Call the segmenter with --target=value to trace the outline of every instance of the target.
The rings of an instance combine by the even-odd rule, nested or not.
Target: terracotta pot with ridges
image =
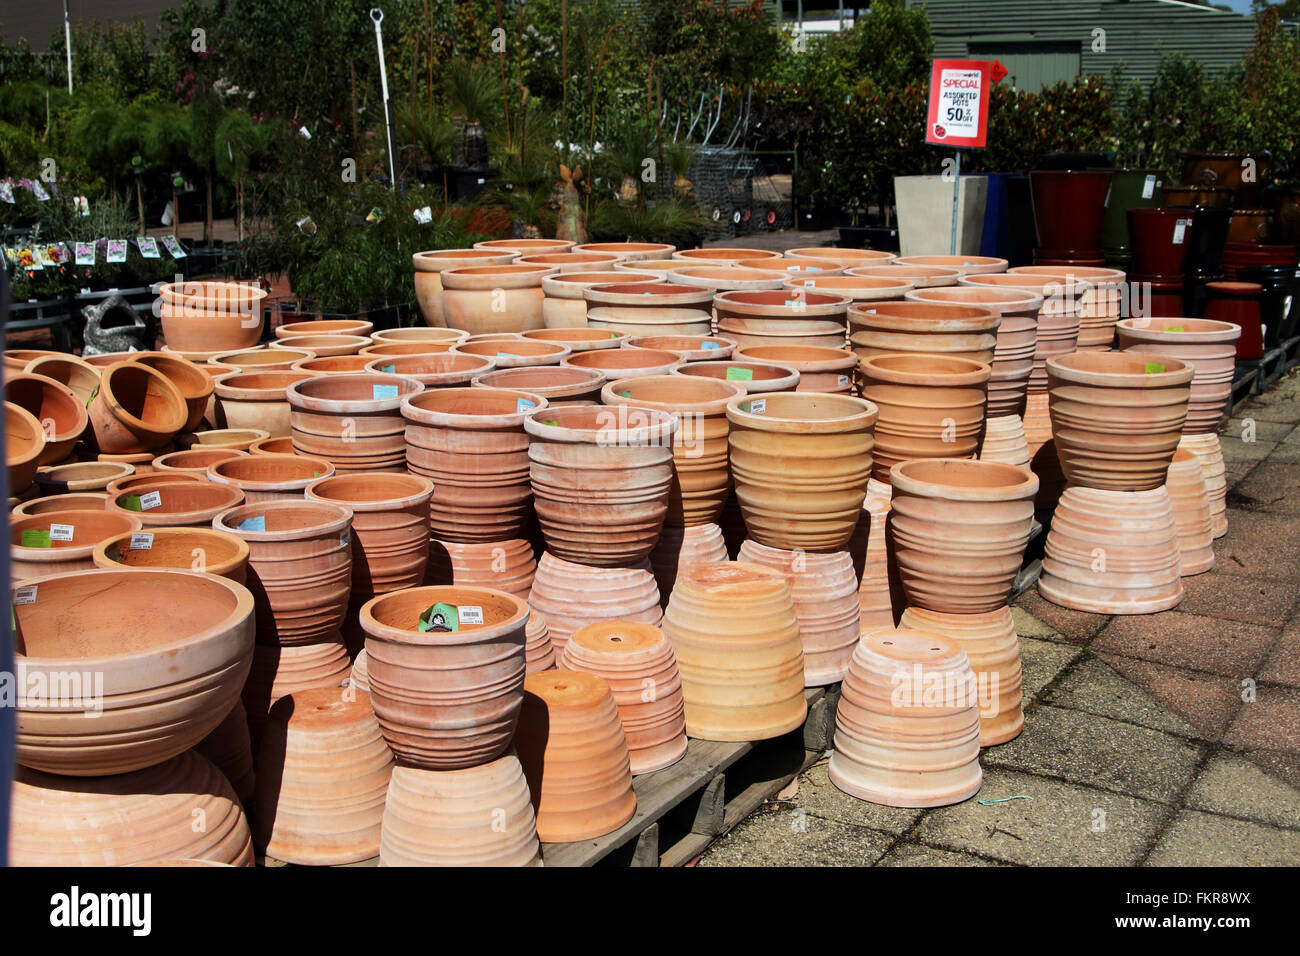
[[[1023,424],[1019,415],[1006,415],[986,418],[984,437],[980,445],[979,460],[996,462],[1029,468],[1031,463],[1031,458]]]
[[[88,406],[95,390],[99,385],[101,370],[80,358],[69,354],[58,353],[40,356],[26,363],[20,370],[26,373],[52,379],[70,389],[84,408]]]
[[[44,433],[41,423],[27,410],[11,402],[5,401],[5,428],[6,452],[9,485],[11,493],[19,493],[31,486],[39,465],[39,459],[45,447]]]
[[[912,302],[856,303],[849,308],[850,343],[853,350],[861,360],[894,353],[922,353],[964,358],[987,364],[993,361],[1000,315],[987,308],[971,304]]]
[[[658,625],[664,616],[660,604],[660,593],[647,561],[625,568],[590,567],[563,560],[545,551],[539,560],[529,599],[530,606],[546,616],[551,642],[557,654],[561,652],[572,634],[583,626],[607,620],[629,620]]]
[[[614,274],[612,262],[608,271],[596,271],[582,270],[574,272],[559,271],[543,277],[542,286],[545,297],[541,306],[545,330],[529,330],[530,337],[538,331],[570,332],[587,329],[588,304],[584,294],[586,289],[596,286],[636,283],[657,283],[660,277],[651,274],[622,276]],[[615,334],[621,337],[622,333],[610,333],[604,329],[591,329],[593,334]]]
[[[1211,569],[1215,560],[1213,548],[1213,523],[1211,517],[1209,497],[1199,458],[1195,453],[1180,447],[1175,453],[1169,468],[1165,486],[1170,496],[1178,533],[1181,575],[1185,577],[1202,573]]]
[[[208,526],[216,516],[243,503],[244,495],[238,488],[191,480],[186,476],[176,476],[181,479],[174,482],[150,481],[134,485],[127,490],[111,493],[106,504],[106,511],[136,517],[146,529],[159,526],[175,527],[192,526]],[[146,474],[145,479],[154,477]]]
[[[341,688],[349,675],[351,664],[347,649],[339,632],[335,631],[320,641],[308,644],[281,647],[259,643],[255,645],[252,666],[242,692],[242,698],[253,753],[257,753],[268,713],[272,705],[283,696],[317,688]]]
[[[780,289],[773,291],[736,291],[719,293],[714,300],[718,332],[736,341],[740,346],[767,345],[804,345],[837,348],[844,346],[847,324],[847,310],[852,300],[848,296],[825,292],[790,289]]]
[[[524,417],[535,408],[547,408],[547,400],[533,393],[513,390],[459,387],[433,390],[408,398],[401,407],[406,423],[406,459],[409,470],[434,481],[430,512],[430,535],[443,540],[473,543],[500,541],[520,537],[529,512],[532,492],[529,480],[529,439],[524,429]]]
[[[1227,534],[1226,499],[1226,468],[1218,435],[1214,433],[1202,434],[1183,434],[1178,447],[1194,452],[1200,462],[1209,500],[1213,535],[1216,539]]]
[[[737,349],[735,354],[736,360],[776,364],[794,369],[800,373],[796,391],[854,394],[853,374],[859,363],[858,357],[848,349],[808,346],[744,346]]]
[[[974,674],[966,654],[955,642],[932,632],[904,629],[881,631],[865,637],[853,654],[837,712],[834,748],[829,769],[831,783],[844,792],[864,800],[888,806],[923,808],[957,804],[977,794],[982,784],[979,751],[980,720]],[[942,688],[938,704],[925,694],[927,689]]]
[[[207,480],[207,470],[210,465],[246,456],[248,452],[222,448],[205,448],[199,446],[186,450],[166,453],[154,459],[154,475],[168,475],[174,473],[185,474],[197,480]],[[133,469],[122,477],[129,477],[134,473]]]
[[[323,459],[297,454],[291,455],[245,455],[224,460],[208,466],[207,479],[215,484],[231,486],[243,491],[246,504],[285,500],[301,500],[307,487],[320,479],[332,476],[335,470],[331,463]]]
[[[618,829],[634,816],[636,805],[628,748],[615,699],[607,682],[596,675],[574,671],[554,670],[530,674],[525,681],[524,701],[514,745],[523,766],[536,815],[538,838],[543,843],[560,843],[591,839]]]
[[[435,328],[446,328],[446,320],[443,304],[443,289],[439,273],[448,269],[474,265],[487,266],[508,264],[517,258],[518,253],[510,250],[450,249],[416,252],[412,257],[415,273],[414,280],[417,302],[426,325]]]
[[[711,330],[713,290],[682,283],[670,279],[657,282],[625,281],[625,277],[620,276],[608,284],[588,286],[582,292],[587,307],[586,324],[591,328],[624,333],[629,336],[665,334],[670,335],[710,335]]]
[[[93,548],[92,559],[96,567],[114,569],[138,569],[145,570],[168,569],[201,571],[227,578],[241,585],[245,583],[249,548],[243,540],[231,534],[203,527],[154,527],[142,535],[130,530],[102,540]]]
[[[60,494],[70,492],[91,492],[104,491],[111,482],[134,475],[135,467],[125,463],[85,461],[41,467],[36,474],[36,485],[42,495]]]
[[[4,377],[4,399],[23,408],[40,421],[46,442],[37,459],[39,465],[58,463],[68,458],[88,425],[88,416],[85,406],[68,387],[57,381],[39,375],[17,373]]]
[[[670,374],[724,380],[744,388],[747,394],[797,390],[801,376],[799,371],[788,366],[735,359],[723,361],[703,361],[687,363],[674,369]]]
[[[96,545],[107,539],[141,530],[141,522],[132,515],[102,511],[49,511],[37,515],[11,516],[8,528],[10,540],[10,581],[17,582],[50,574],[92,570],[95,566],[93,555]]]
[[[136,362],[121,362],[109,366],[102,372],[100,388],[89,408],[90,424],[100,451],[116,454],[127,454],[151,451],[169,442],[185,425],[188,413],[184,397],[172,382],[158,371]]]
[[[1232,323],[1192,318],[1145,318],[1121,319],[1117,325],[1120,350],[1139,354],[1169,355],[1191,365],[1195,370],[1191,384],[1188,414],[1183,429],[1184,435],[1214,433],[1230,400],[1235,369],[1236,343],[1241,334],[1241,327]]]
[[[424,387],[418,380],[397,375],[359,374],[323,376],[294,383],[287,390],[295,453],[328,459],[340,471],[406,471],[404,424],[401,409],[404,400],[422,391]]]
[[[661,627],[674,647],[682,680],[688,736],[700,739],[725,741],[758,740],[779,736],[803,724],[806,714],[803,661],[798,623],[786,575],[754,563],[696,564],[680,571]]]
[[[306,500],[265,502],[228,509],[211,520],[214,529],[235,535],[248,543],[250,551],[246,584],[257,601],[258,642],[279,646],[310,644],[330,638],[342,624],[348,601],[352,571],[352,512],[335,505]]]
[[[34,603],[15,605],[16,657],[28,676],[17,697],[17,759],[21,765],[46,772],[82,777],[127,773],[166,761],[192,747],[217,726],[234,705],[250,667],[252,652],[252,598],[243,587],[223,578],[186,571],[91,570],[45,576],[39,580]],[[94,674],[93,688],[84,684],[75,699],[67,700],[33,694],[32,688],[60,688],[59,674]]]
[[[13,507],[10,513],[12,518],[28,515],[38,515],[61,511],[102,511],[106,509],[108,495],[104,493],[70,493],[30,499]]]
[[[463,266],[441,272],[443,313],[448,327],[473,333],[492,332],[515,332],[544,327],[542,278],[555,272],[552,268],[544,265],[518,265],[511,263],[492,266]]]
[[[222,377],[215,384],[218,423],[236,429],[258,429],[264,431],[267,437],[287,437],[291,435],[290,410],[287,392],[289,386],[313,377],[311,373],[301,369],[280,371],[258,371],[242,372]]]
[[[345,685],[369,692],[368,665],[366,653],[364,647],[359,652],[354,660]]]
[[[113,867],[175,859],[206,860],[218,864],[254,866],[252,838],[235,790],[219,770],[207,759],[190,750],[167,761],[133,772],[108,776],[75,778],[19,769],[15,775],[10,816],[9,863],[14,866]],[[203,820],[203,827],[193,826],[196,819]]]
[[[299,865],[320,866],[355,864],[378,856],[385,799],[394,766],[393,756],[381,734],[365,691],[330,689],[302,691],[280,699],[271,707],[260,745],[256,791],[252,809],[254,841],[270,858]]]
[[[729,438],[732,474],[749,536],[768,547],[825,551],[843,549],[853,535],[871,471],[877,408],[872,402],[849,396],[814,393],[773,393],[761,397],[743,396],[729,401],[727,414],[732,426]]]
[[[458,770],[435,771],[403,766],[394,767],[385,803],[381,832],[380,859],[381,867],[536,867],[542,865],[533,806],[521,764],[513,752],[481,765]]]
[[[550,406],[599,404],[600,391],[606,381],[606,375],[599,370],[560,366],[556,367],[516,368],[485,372],[474,376],[470,384],[475,387],[525,391],[545,398]]]
[[[649,558],[658,587],[661,605],[667,606],[679,569],[697,563],[714,563],[728,560],[728,550],[720,527],[715,522],[684,527],[665,526],[657,543]]]
[[[367,666],[372,704],[384,735],[400,764],[438,770],[452,770],[481,764],[500,756],[511,743],[523,697],[528,605],[514,596],[494,589],[438,586],[406,589],[375,597],[361,608],[361,623],[366,633]],[[418,631],[420,616],[438,603],[456,606],[461,619],[457,631]],[[483,623],[471,623],[464,609],[477,608]]]
[[[888,569],[887,530],[890,502],[887,485],[881,485],[885,492],[877,493],[869,490],[864,502],[860,523],[867,526],[867,537],[864,552],[863,568],[859,581],[859,625],[861,633],[869,633],[880,628],[892,628],[896,622],[891,595]]]
[[[849,552],[843,550],[826,553],[798,552],[768,547],[747,539],[740,547],[738,561],[760,564],[778,571],[787,576],[799,628],[799,635],[803,653],[805,686],[821,686],[842,681],[860,634],[858,581]]]
[[[221,772],[232,785],[241,803],[251,803],[255,790],[255,774],[246,714],[241,700],[236,700],[234,708],[212,732],[195,746],[195,751],[210,760]]]
[[[1019,266],[1008,270],[1008,275],[1052,276],[1064,273],[1067,280],[1085,282],[1091,287],[1080,297],[1080,327],[1077,346],[1080,351],[1109,351],[1115,343],[1116,323],[1124,310],[1124,285],[1128,280],[1123,270],[1106,267],[1074,265],[1064,266]]]
[[[457,585],[491,587],[514,595],[525,601],[529,599],[537,565],[532,544],[527,539],[516,538],[495,542],[467,543],[446,541],[434,538],[429,541],[429,560],[423,583],[430,585]]]
[[[672,646],[658,627],[638,622],[608,621],[587,626],[577,631],[566,645],[558,665],[561,671],[577,671],[596,675],[607,682],[614,696],[630,756],[632,775],[652,772],[671,765],[685,755],[687,744],[681,682]]]
[[[545,615],[531,608],[526,630],[526,674],[556,668],[558,656],[550,639],[548,625]]]

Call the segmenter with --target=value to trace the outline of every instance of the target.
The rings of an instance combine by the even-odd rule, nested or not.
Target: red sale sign
[[[994,81],[992,77],[994,62],[977,60],[934,60],[932,67],[926,135],[926,141],[931,144],[966,148],[984,148],[986,143],[989,90]]]

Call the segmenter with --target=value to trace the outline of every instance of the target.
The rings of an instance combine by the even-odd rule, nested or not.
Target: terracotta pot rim
[[[205,564],[206,574],[225,575],[248,560],[250,552],[247,542],[233,534],[211,528],[198,526],[188,527],[157,526],[149,528],[148,533],[154,535],[155,542],[160,535],[165,538],[189,538],[199,540],[208,540],[217,535],[236,549],[235,556],[225,561]],[[135,532],[127,532],[104,540],[95,545],[92,556],[98,568],[108,565],[136,570],[167,570],[150,566],[133,567],[108,559],[107,552],[109,548],[128,543]]]
[[[529,605],[514,594],[482,586],[453,584],[415,587],[376,596],[367,601],[360,609],[359,618],[363,628],[369,637],[394,643],[434,646],[450,646],[480,643],[493,640],[518,628],[525,627],[530,610]],[[414,622],[411,628],[399,628],[376,620],[374,610],[389,601],[405,599],[416,592],[427,596],[427,604],[422,596],[421,603],[427,607],[458,594],[471,600],[476,596],[488,595],[495,600],[504,600],[514,607],[514,612],[506,621],[469,630],[452,632],[418,631]],[[469,603],[461,598],[446,602],[459,605]]]
[[[109,497],[106,492],[79,491],[43,496],[27,500],[14,507],[10,513],[11,518],[33,515],[42,515],[61,510],[101,510],[99,509],[84,509],[70,508],[62,509],[58,506],[71,504],[70,499],[89,499],[98,501],[104,511]],[[44,508],[49,505],[48,510],[32,511],[28,509],[38,506]]]
[[[907,459],[890,467],[891,486],[895,495],[901,493],[933,499],[998,502],[1031,499],[1037,493],[1040,483],[1039,477],[1027,468],[1001,462],[954,458]],[[960,476],[961,484],[954,481]]]
[[[307,340],[317,340],[318,347],[326,347],[342,345],[354,345],[363,346],[371,344],[370,336],[357,335],[348,333],[305,333],[300,335],[289,336],[290,340],[299,343],[293,348],[315,352],[311,345],[305,344]],[[323,356],[316,354],[312,357],[338,357],[336,356]],[[307,361],[311,359],[301,359],[298,361]],[[318,340],[330,340],[322,343]]]
[[[545,385],[532,384],[526,387],[519,385],[518,390],[541,395],[540,388],[548,392],[547,398],[583,394],[599,389],[606,381],[606,375],[600,370],[561,365],[557,366],[537,366],[485,371],[471,379],[471,386],[483,388],[515,389],[508,382],[488,381],[496,376],[503,378],[523,378],[533,375],[555,375],[563,378],[573,376],[571,381]]]
[[[951,286],[915,289],[905,294],[908,301],[962,304],[963,300],[961,294],[969,292],[988,296],[1002,297],[989,299],[973,299],[968,301],[989,303],[1012,307],[998,311],[1011,311],[1014,307],[1037,312],[1041,309],[1044,299],[1042,295],[1009,287],[1005,288],[972,285],[966,286]],[[940,293],[933,297],[931,293]]]
[[[783,373],[775,378],[762,381],[780,382],[784,385],[787,381],[791,390],[796,386],[800,377],[800,372],[792,367],[768,362],[718,360],[686,363],[673,370],[672,374],[714,378],[706,373],[712,369],[722,369],[725,376],[725,369],[729,367],[770,370],[775,370]]]
[[[729,259],[766,258],[783,258],[781,253],[770,250],[745,247],[713,247],[706,249],[677,250],[673,255],[675,259],[714,261]]]
[[[290,339],[302,335],[339,334],[356,334],[367,337],[373,329],[373,323],[365,320],[354,320],[339,319],[335,320],[305,320],[282,324],[275,329],[276,339]],[[323,332],[316,328],[311,328],[322,324],[334,325],[339,324],[366,330],[355,333]],[[220,351],[212,354],[220,354]]]
[[[445,352],[384,356],[374,358],[363,367],[364,371],[371,374],[394,374],[417,378],[448,375],[486,373],[496,369],[495,358],[469,353],[449,350]],[[440,365],[447,358],[467,361],[471,363],[469,368],[452,368],[429,371],[428,360],[433,359]],[[393,366],[394,372],[384,372],[384,366]],[[411,369],[409,365],[420,363],[422,368]],[[399,363],[403,364],[407,367],[399,368]]]
[[[74,477],[70,479],[59,476],[59,473],[68,473],[78,469],[97,468],[123,469],[116,476],[108,478],[108,482],[133,476],[135,472],[135,467],[128,463],[120,462],[80,461],[78,462],[63,462],[43,467],[37,471],[36,482],[40,484],[65,484],[70,481],[88,480]]]
[[[228,485],[217,484],[182,473],[177,473],[174,481],[162,481],[156,483],[162,487],[181,484],[204,493],[211,493],[226,499],[185,512],[163,512],[176,525],[183,525],[181,518],[192,516],[204,517],[230,508],[243,506],[244,495],[241,489]],[[138,514],[119,503],[119,499],[138,493],[139,488],[148,486],[149,482],[143,480],[140,486],[132,485],[117,491],[110,491],[106,507],[107,511],[124,513],[130,515]],[[146,479],[152,477],[171,477],[146,475],[141,477]]]
[[[672,368],[685,362],[682,354],[674,351],[657,349],[629,349],[622,348],[615,350],[592,350],[568,355],[561,362],[562,366],[597,369],[607,373],[637,369]]]
[[[609,381],[601,390],[601,402],[606,405],[631,405],[668,412],[693,412],[718,415],[724,414],[728,403],[732,399],[746,394],[745,388],[728,381],[706,377],[681,376],[667,374]],[[648,388],[677,388],[682,381],[688,383],[687,387],[701,387],[718,391],[716,397],[701,400],[668,402],[651,400],[635,393]],[[633,393],[628,397],[620,394],[625,391]]]
[[[1149,341],[1172,345],[1181,344],[1233,343],[1241,336],[1242,327],[1232,323],[1208,319],[1188,317],[1148,317],[1141,319],[1122,319],[1117,322],[1117,328],[1138,341]],[[1173,327],[1183,327],[1185,331],[1172,333],[1165,328],[1157,328],[1151,323],[1168,323]]]
[[[285,390],[291,407],[320,411],[326,414],[342,414],[389,410],[397,409],[408,396],[422,392],[425,388],[419,380],[411,377],[381,373],[367,373],[309,377],[292,384]],[[309,394],[313,387],[335,388],[346,380],[354,380],[356,384],[385,385],[397,385],[398,396],[378,399],[332,399]],[[313,408],[314,403],[329,403],[325,409]]]
[[[500,252],[493,250],[465,248],[461,249],[451,249],[429,250],[414,253],[412,257],[414,267],[417,272],[437,273],[445,270],[432,267],[437,259],[472,259],[476,261],[485,261],[491,259],[500,259],[500,263],[485,263],[489,264],[508,264],[520,255],[514,252]]]
[[[861,366],[864,376],[889,384],[916,385],[941,385],[946,387],[979,385],[988,381],[991,373],[991,365],[959,357],[916,352],[918,353],[888,353],[861,360]],[[927,367],[941,364],[946,367],[948,371]]]
[[[187,466],[174,464],[183,456],[192,455],[196,453],[207,454],[223,454],[232,458],[249,456],[249,452],[239,449],[218,447],[206,448],[197,445],[190,448],[166,453],[158,456],[154,459],[154,468],[165,472],[178,471],[197,471],[201,470],[206,473],[207,465],[199,466]],[[126,478],[133,477],[133,473],[121,477]]]
[[[801,373],[807,371],[837,371],[857,368],[859,357],[847,349],[838,349],[827,346],[783,345],[752,345],[738,347],[733,354],[739,359],[751,359],[757,364],[765,364],[769,362],[791,368]],[[756,352],[779,353],[805,353],[805,358],[792,358],[787,354],[783,359],[777,355],[761,356]]]
[[[491,278],[505,280],[499,286],[506,289],[540,287],[540,281],[542,277],[555,273],[555,269],[540,265],[519,265],[511,263],[502,265],[468,266],[460,266],[440,272],[440,280],[443,284],[444,289],[477,291],[478,283],[471,281],[475,279]]]
[[[400,328],[374,331],[370,336],[374,344],[411,341],[436,343],[443,342],[458,342],[468,338],[470,333],[465,330],[414,326]]]
[[[590,343],[600,343],[600,346],[614,348],[621,347],[628,339],[627,333],[619,331],[583,327],[579,328],[548,328],[529,330],[520,334],[524,340],[558,343],[578,342],[583,344]]]
[[[537,393],[513,389],[457,386],[455,387],[430,389],[404,397],[401,406],[402,415],[406,420],[428,426],[462,429],[485,429],[518,428],[524,424],[526,415],[534,411],[549,408],[548,400]],[[427,408],[427,404],[439,404],[461,399],[482,403],[495,396],[507,402],[512,398],[516,404],[516,412],[499,412],[443,411]],[[534,402],[534,408],[518,410],[519,399]]]
[[[245,491],[273,491],[300,490],[334,471],[334,465],[329,461],[318,457],[296,454],[278,454],[246,455],[224,460],[208,466],[206,472],[209,481],[231,485]],[[245,465],[260,466],[277,460],[287,460],[296,465],[310,466],[319,472],[315,476],[297,478],[285,478],[273,480],[240,478],[226,473],[227,469]]]
[[[290,385],[316,377],[309,373],[289,369],[284,370],[250,371],[239,371],[223,377],[214,383],[215,394],[220,398],[237,399],[246,399],[285,392]],[[258,379],[259,383],[249,383],[254,377]]]
[[[313,480],[305,489],[305,498],[338,505],[353,512],[382,512],[408,508],[430,498],[434,490],[434,481],[411,473],[358,471],[332,475]],[[332,487],[346,481],[359,479],[379,485],[385,483],[406,484],[410,492],[397,497],[378,499],[365,499],[328,494]]]
[[[755,396],[743,395],[730,399],[727,404],[727,417],[734,424],[740,424],[760,431],[796,433],[806,435],[847,432],[871,427],[878,418],[878,407],[868,399],[835,393],[799,392],[772,392]],[[840,413],[829,417],[788,414],[789,409],[808,408],[826,404]],[[754,401],[776,402],[776,409],[758,414],[741,407]]]
[[[277,346],[268,348],[258,347],[228,351],[214,355],[208,360],[211,365],[228,367],[237,371],[255,371],[259,369],[265,369],[267,365],[273,365],[283,363],[291,364],[295,362],[319,357],[315,352],[305,348]],[[224,361],[242,355],[266,355],[271,354],[274,361],[246,366]]]
[[[784,250],[785,258],[826,259],[849,258],[861,259],[865,262],[881,263],[891,262],[897,258],[897,254],[881,250],[875,250],[847,247],[824,246],[801,247]]]
[[[47,446],[75,440],[87,429],[89,422],[87,407],[70,388],[56,380],[42,375],[24,372],[17,372],[5,377],[3,383],[7,401],[19,404],[8,397],[11,385],[33,382],[44,392],[56,397],[65,406],[64,411],[72,410],[74,422],[68,430],[51,436],[45,433],[45,424],[40,425]]]
[[[1185,385],[1191,382],[1196,367],[1189,361],[1153,353],[1121,352],[1075,352],[1049,357],[1046,362],[1049,378],[1056,378],[1066,382],[1101,387],[1126,388],[1161,388]],[[1165,365],[1165,371],[1146,373],[1138,367],[1153,363]]]
[[[688,284],[712,286],[714,281],[729,282],[763,282],[784,283],[788,277],[785,272],[775,269],[754,269],[737,265],[713,265],[701,264],[675,271],[674,275],[679,277]]]
[[[680,426],[680,414],[639,405],[622,404],[611,406],[558,406],[530,411],[524,418],[524,428],[528,434],[544,441],[563,444],[615,444],[622,446],[668,445]],[[566,424],[566,420],[586,419],[594,417],[596,423]]]
[[[951,266],[947,266],[898,263],[896,259],[891,259],[888,263],[854,266],[846,269],[844,274],[865,277],[887,276],[890,270],[898,269],[901,274],[933,278],[955,278],[962,275],[962,270]]]
[[[687,353],[713,351],[704,347],[704,343],[709,342],[717,343],[719,351],[736,348],[738,344],[735,340],[719,335],[699,335],[683,333],[666,333],[648,333],[629,336],[623,342],[624,348],[672,351],[683,355]],[[644,344],[653,339],[687,341],[691,342],[692,348],[671,348],[664,345]]]
[[[292,371],[303,372],[312,377],[320,375],[352,374],[370,371],[369,365],[374,364],[377,359],[383,359],[385,356],[354,354],[320,357],[295,363],[290,367]],[[337,363],[343,366],[342,368],[326,368],[321,366]],[[411,356],[389,356],[389,358],[406,357]]]
[[[996,331],[1001,321],[1001,314],[990,309],[964,303],[900,302],[869,302],[855,303],[849,307],[850,323],[925,333],[954,334]]]
[[[593,242],[577,244],[572,248],[583,251],[607,251],[598,247],[621,247],[623,251],[650,252],[672,252],[677,250],[675,245],[665,243],[643,242],[627,241],[629,242]]]
[[[561,265],[566,264],[563,260],[578,264],[606,263],[611,265],[619,260],[618,256],[614,254],[584,251],[580,252],[569,251],[560,253],[548,252],[533,253],[520,256],[514,261],[518,264],[535,265]]]
[[[13,416],[25,424],[33,436],[32,449],[29,454],[16,457],[10,457],[7,449],[7,466],[12,469],[24,467],[39,458],[45,447],[44,430],[39,420],[24,408],[16,403],[5,401],[6,416]],[[26,489],[10,489],[14,494]]]
[[[537,358],[562,360],[574,353],[571,347],[558,343],[544,340],[520,338],[513,340],[506,339],[459,343],[448,350],[456,354],[487,355],[497,361],[512,356],[517,356],[524,359]],[[508,348],[501,348],[502,344],[513,341],[525,346],[525,351],[510,352]],[[508,352],[510,356],[501,356],[499,352]]]
[[[797,309],[796,317],[831,315],[844,315],[853,301],[850,296],[833,293],[815,291],[804,295],[801,309],[789,304],[783,289],[771,290],[741,290],[720,292],[713,298],[718,313],[725,312],[758,317],[766,317],[774,313],[781,315]],[[780,297],[780,302],[765,300],[772,297]]]
[[[874,292],[890,290],[906,293],[915,287],[914,283],[903,280],[901,275],[897,281],[882,277],[870,276],[843,276],[807,276],[789,279],[783,284],[785,288],[823,290],[828,294],[835,294],[834,290],[868,290]],[[846,295],[853,296],[848,291]]]
[[[203,440],[203,436],[212,437],[217,436],[228,437],[241,436],[254,436],[248,440],[250,444],[255,441],[272,437],[267,431],[260,429],[238,428],[227,428],[225,429],[212,429],[202,432],[195,433],[196,441],[189,448],[200,446],[217,448],[230,447],[233,443],[212,442]],[[238,437],[235,441],[242,442],[242,437]]]
[[[76,525],[78,515],[93,515],[97,519],[103,518],[117,523],[129,533],[141,530],[141,521],[127,513],[108,511],[79,510],[65,511],[54,510],[31,515],[11,516],[7,533],[11,540],[18,531],[20,541],[22,530],[33,530],[35,526],[62,523]],[[47,548],[25,546],[10,540],[8,547],[12,559],[33,563],[70,561],[91,556],[96,541],[73,543],[59,547],[53,543]],[[120,529],[109,532],[115,536],[121,533]]]
[[[571,249],[577,244],[573,241],[547,238],[537,238],[535,239],[508,239],[486,240],[474,243],[473,248],[490,250],[501,249],[509,249],[517,252],[518,248],[541,249]]]
[[[166,376],[149,366],[133,361],[122,361],[107,366],[101,374],[100,396],[113,410],[113,416],[122,418],[130,428],[157,434],[168,432],[174,434],[184,428],[188,417],[188,406],[182,393]],[[173,416],[167,420],[156,424],[148,423],[126,410],[114,394],[113,379],[117,376],[133,370],[139,370],[157,382],[171,399]]]
[[[1095,287],[1090,282],[1076,278],[1072,280],[1068,279],[1063,269],[1049,277],[1045,274],[1037,277],[1040,281],[1034,281],[1036,277],[1026,277],[1022,279],[1016,274],[1003,273],[964,275],[958,281],[959,286],[978,286],[996,288],[1014,288],[1040,295],[1047,300],[1065,295],[1077,299]],[[1013,281],[1006,281],[1010,277]]]
[[[296,500],[268,501],[235,505],[213,516],[212,527],[216,530],[225,532],[252,542],[270,542],[289,541],[322,534],[338,534],[351,525],[352,515],[349,509],[323,501]],[[321,510],[318,523],[281,531],[260,531],[236,528],[231,521],[295,509],[300,509],[305,506]]]
[[[251,442],[247,451],[230,450],[242,454],[279,454],[279,452],[271,452],[263,451],[262,448],[271,443],[276,442],[289,442],[292,449],[292,440],[291,436],[283,436],[269,437]]]
[[[713,300],[712,290],[686,284],[665,281],[655,282],[631,282],[615,281],[610,283],[590,286],[583,289],[583,298],[589,303],[600,305],[627,306],[647,305],[662,306],[703,305]],[[645,301],[647,296],[652,297],[650,302]]]

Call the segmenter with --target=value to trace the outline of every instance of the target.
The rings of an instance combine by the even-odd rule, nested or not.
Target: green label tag
[[[395,373],[395,364],[388,364],[381,367],[381,371],[387,373]]]
[[[1155,374],[1164,373],[1166,370],[1165,365],[1161,363],[1151,362],[1145,362],[1144,374]]]
[[[734,367],[727,367],[725,378],[729,381],[749,381],[753,380],[753,369]]]
[[[427,609],[419,616],[418,625],[418,632],[456,632],[459,628],[459,618],[456,606],[441,602],[433,605]]]
[[[1163,331],[1170,332],[1185,332],[1185,327],[1180,326],[1178,327],[1169,327]]]
[[[547,420],[543,421],[543,424],[554,426],[558,426],[558,420],[550,419],[552,420]]]
[[[616,331],[610,333],[610,338],[612,339],[616,339],[619,337],[620,333]]]
[[[142,511],[140,499],[140,495],[128,495],[122,502],[122,507],[128,510],[138,512]]]
[[[47,530],[23,530],[21,534],[20,546],[34,548],[51,548],[50,532]]]
[[[92,391],[85,404],[88,409],[99,393],[100,386],[96,385]]]
[[[621,397],[631,398],[631,394],[630,390],[626,390],[618,393]]]

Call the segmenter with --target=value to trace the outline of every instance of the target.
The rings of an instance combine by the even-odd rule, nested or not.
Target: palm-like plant
[[[244,237],[244,210],[245,188],[255,159],[267,151],[275,127],[273,123],[256,124],[244,111],[230,110],[224,114],[216,128],[213,138],[214,159],[216,172],[235,186],[236,194],[237,232],[241,243]]]

